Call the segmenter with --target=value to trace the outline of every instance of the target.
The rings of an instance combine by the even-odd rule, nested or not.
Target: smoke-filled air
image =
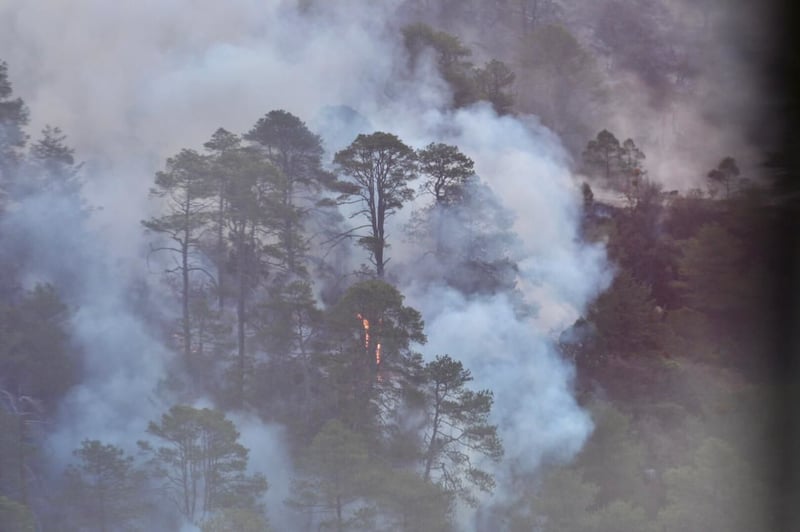
[[[715,0],[504,0],[180,0],[125,2],[4,0],[0,10],[0,531],[164,531],[644,532],[777,530],[773,464],[763,460],[776,421],[768,414],[780,388],[757,362],[769,343],[771,318],[759,280],[772,278],[761,236],[772,197],[759,62],[765,54],[768,30],[751,9]]]

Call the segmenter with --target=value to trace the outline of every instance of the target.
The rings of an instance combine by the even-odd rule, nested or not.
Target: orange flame
[[[370,346],[370,324],[369,320],[363,317],[359,312],[356,316],[362,322],[362,326],[364,330],[364,347],[368,350]],[[376,365],[380,365],[381,361],[381,355],[382,349],[380,343],[377,343],[376,346],[376,354],[375,352]]]
[[[356,315],[357,319],[361,320],[365,335],[364,344],[365,349],[369,349],[370,336],[369,331],[370,327],[369,320],[364,318],[360,313]]]

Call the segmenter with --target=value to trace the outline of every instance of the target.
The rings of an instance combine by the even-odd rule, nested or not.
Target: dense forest
[[[787,349],[794,320],[796,190],[787,130],[797,102],[773,85],[768,69],[783,69],[770,38],[777,11],[745,2],[658,0],[329,0],[141,3],[124,6],[9,0],[0,14],[0,531],[367,531],[652,532],[789,530],[799,521],[793,449],[796,373]]]

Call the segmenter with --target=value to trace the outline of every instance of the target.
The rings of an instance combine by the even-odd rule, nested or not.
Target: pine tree
[[[426,399],[425,446],[422,456],[423,468],[423,479],[439,485],[447,492],[459,497],[473,505],[477,504],[473,488],[489,493],[494,487],[494,479],[490,473],[473,465],[472,460],[481,455],[495,462],[499,461],[503,453],[501,441],[497,435],[497,427],[489,423],[488,419],[493,401],[492,392],[488,390],[472,391],[465,387],[472,379],[471,373],[459,362],[446,355],[438,357],[424,367],[425,383],[423,387]]]
[[[403,305],[403,296],[396,288],[380,280],[357,282],[326,315],[326,334],[329,347],[321,361],[325,371],[331,393],[330,405],[334,415],[351,427],[365,432],[381,430],[395,422],[396,409],[405,393],[417,381],[421,367],[421,356],[412,350],[413,343],[424,344],[426,339],[420,314],[414,309]]]
[[[226,268],[227,263],[226,220],[228,205],[228,189],[231,179],[228,163],[235,159],[237,150],[241,149],[241,139],[236,135],[222,128],[218,128],[208,142],[204,143],[204,146],[211,156],[211,163],[209,179],[214,191],[215,202],[213,218],[214,231],[213,243],[209,254],[216,266],[216,287],[218,307],[221,312],[224,308],[227,285],[226,280],[227,275]]]
[[[254,149],[242,149],[230,153],[225,159],[230,178],[226,188],[226,202],[227,207],[226,224],[229,253],[229,270],[235,285],[233,290],[235,303],[236,325],[236,353],[230,370],[231,400],[233,405],[241,407],[245,402],[249,386],[248,378],[254,365],[254,358],[249,339],[253,331],[253,296],[271,270],[276,267],[279,261],[275,259],[274,244],[279,227],[275,214],[279,204],[283,178],[279,170]]]
[[[181,304],[180,333],[184,362],[191,371],[195,366],[192,352],[191,301],[193,277],[196,272],[208,273],[198,259],[204,230],[208,221],[212,198],[207,176],[209,170],[207,158],[192,150],[182,150],[179,154],[167,160],[166,169],[156,174],[155,186],[151,191],[151,196],[165,199],[166,214],[142,222],[145,228],[166,238],[167,242],[153,247],[152,251],[171,253],[175,264],[165,270],[168,275],[177,275],[180,280],[179,296]]]
[[[266,157],[283,173],[282,187],[279,192],[278,235],[282,268],[293,277],[305,277],[307,273],[305,264],[308,244],[304,225],[310,210],[324,200],[321,193],[335,186],[335,177],[322,169],[321,162],[323,151],[321,138],[310,131],[299,118],[283,110],[273,110],[259,120],[244,137],[265,152]]]
[[[6,62],[0,60],[0,186],[7,187],[14,177],[14,173],[22,159],[21,151],[27,143],[28,137],[23,128],[28,124],[29,116],[28,110],[21,98],[12,99],[12,85],[8,77],[8,67]]]
[[[126,455],[122,449],[96,440],[84,440],[79,448],[72,453],[79,460],[79,464],[69,466],[65,473],[65,498],[70,513],[74,514],[76,523],[80,526],[103,532],[108,532],[122,528],[145,513],[144,501],[142,496],[145,478],[144,473],[135,467],[133,457]]]
[[[150,462],[154,476],[163,480],[162,487],[165,495],[172,501],[183,516],[191,522],[198,524],[217,510],[229,508],[259,509],[258,499],[267,489],[267,481],[262,474],[250,475],[246,474],[249,450],[238,442],[239,434],[235,426],[221,411],[177,405],[161,416],[160,422],[149,422],[147,433],[156,439],[158,447],[146,441],[139,442],[140,448],[151,457]]]
[[[369,251],[371,260],[376,269],[376,273],[379,278],[383,277],[388,259],[384,254],[387,247],[386,220],[396,213],[408,201],[414,198],[414,193],[408,183],[416,177],[416,157],[414,151],[396,136],[388,133],[378,132],[368,135],[359,135],[350,146],[335,155],[334,162],[340,172],[345,175],[352,188],[342,196],[346,198],[354,197],[354,202],[361,208],[353,215],[365,218],[367,223],[356,230],[366,229],[368,233],[359,237],[359,244]]]

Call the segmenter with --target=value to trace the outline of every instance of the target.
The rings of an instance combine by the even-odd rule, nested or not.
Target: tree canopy
[[[259,504],[259,497],[268,487],[263,475],[246,475],[249,451],[238,442],[239,434],[234,424],[220,411],[208,409],[197,409],[187,406],[177,405],[161,416],[160,423],[150,422],[147,431],[158,442],[156,447],[146,441],[140,443],[141,449],[150,455],[154,476],[161,479],[164,492],[190,522],[197,523],[212,515],[215,510],[229,508],[256,508]]]
[[[345,198],[355,197],[355,203],[359,208],[351,217],[363,217],[367,223],[363,228],[367,230],[367,234],[359,236],[358,242],[369,252],[378,277],[383,277],[388,258],[384,254],[387,245],[386,220],[398,211],[408,201],[414,198],[414,192],[408,183],[417,176],[416,153],[395,135],[382,132],[377,132],[369,135],[360,134],[351,145],[335,155],[334,162],[339,170],[346,178],[351,187],[343,193]]]

